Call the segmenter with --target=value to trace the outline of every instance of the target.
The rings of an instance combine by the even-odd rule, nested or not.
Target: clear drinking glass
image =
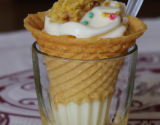
[[[35,42],[32,47],[33,66],[37,97],[42,123],[44,125],[127,125],[133,90],[136,65],[137,51],[137,45],[135,45],[130,49],[128,53],[117,57],[105,59],[93,60],[77,60],[60,58],[48,55],[40,51],[39,47]],[[144,0],[129,0],[126,9],[126,14],[133,16],[136,16]]]
[[[136,68],[137,50],[137,45],[134,45],[126,54],[112,58],[93,60],[84,60],[68,59],[51,56],[40,51],[39,47],[36,42],[32,46],[33,67],[34,71],[34,75],[36,87],[37,98],[42,122],[43,125],[127,125],[132,96],[134,83],[135,72]]]

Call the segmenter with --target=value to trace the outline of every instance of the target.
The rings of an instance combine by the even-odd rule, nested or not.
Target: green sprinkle
[[[88,21],[84,21],[83,24],[86,25],[88,24]]]
[[[93,17],[93,13],[91,11],[89,14],[89,18],[92,18]]]

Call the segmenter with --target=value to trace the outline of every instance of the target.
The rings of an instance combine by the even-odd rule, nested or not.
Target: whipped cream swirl
[[[63,24],[51,22],[49,17],[47,16],[45,16],[45,23],[43,31],[51,35],[57,35],[55,36],[66,35],[72,35],[76,37],[77,38],[88,38],[98,36],[96,37],[103,38],[112,38],[119,37],[123,36],[123,35],[126,30],[126,25],[128,21],[128,20],[124,12],[125,5],[123,4],[121,4],[116,1],[110,1],[110,5],[108,6],[106,6],[103,4],[109,0],[105,0],[100,6],[96,7],[95,7],[84,15],[84,17],[79,21],[81,22],[67,22]],[[111,20],[110,18],[102,16],[102,13],[109,13],[113,14],[115,13],[119,13],[118,15],[114,15],[116,16],[114,20]],[[94,14],[92,18],[89,17],[90,12]],[[86,25],[84,25],[83,22],[86,21],[89,23]],[[117,7],[117,3],[121,5],[121,7]]]

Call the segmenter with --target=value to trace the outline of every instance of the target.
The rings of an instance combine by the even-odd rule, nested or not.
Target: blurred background
[[[0,32],[5,32],[17,30],[24,29],[23,23],[23,19],[29,14],[32,13],[36,13],[41,11],[45,11],[52,7],[53,3],[57,1],[58,0],[0,0]],[[149,18],[160,17],[160,9],[158,9],[160,6],[160,0],[144,0],[143,6],[142,6],[140,11],[137,17],[142,18]],[[123,2],[127,3],[127,0],[120,0]]]
[[[28,14],[46,11],[52,7],[54,2],[58,0],[0,0],[0,125],[41,125],[35,90],[33,73],[32,66],[32,53],[31,49],[32,43],[36,40],[32,37],[31,33],[24,28],[23,20]],[[148,28],[144,35],[137,40],[138,50],[137,64],[135,84],[134,91],[128,125],[160,125],[160,0],[144,0],[143,4],[137,16],[139,18],[146,23]],[[117,0],[122,2],[127,3],[128,0]]]

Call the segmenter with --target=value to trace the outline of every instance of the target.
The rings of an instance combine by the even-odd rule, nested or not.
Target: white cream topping
[[[104,6],[102,2],[101,6],[95,7],[84,15],[84,17],[80,20],[79,24],[78,22],[67,22],[63,24],[55,23],[51,22],[49,17],[47,15],[45,18],[45,23],[43,31],[51,35],[58,35],[56,36],[65,35],[73,35],[77,37],[75,38],[87,38],[103,34],[100,38],[112,38],[119,37],[123,35],[126,29],[126,28],[123,24],[127,23],[127,20],[125,16],[121,11],[123,11],[118,7],[116,7],[117,1],[111,1],[110,4],[110,6]],[[116,14],[116,19],[114,20],[112,20],[107,17],[103,17],[101,14],[105,12],[106,13],[115,13],[118,11],[120,14],[117,16]],[[91,18],[89,18],[89,13],[91,12],[93,13],[93,17]],[[84,21],[88,21],[88,24],[86,25],[83,24]],[[122,17],[122,22],[121,20]],[[107,1],[109,0],[105,0]]]
[[[126,27],[123,25],[120,26],[115,29],[116,30],[110,31],[111,32],[104,34],[106,35],[104,35],[99,38],[115,38],[115,36],[118,37],[124,36],[123,35],[126,30]]]
[[[120,9],[121,8],[109,6],[100,6],[98,7],[94,7],[91,11],[87,12],[81,20],[80,23],[82,23],[84,26],[83,22],[86,21],[88,21],[88,25],[87,25],[88,27],[97,28],[97,29],[103,27],[107,26],[108,27],[110,25],[114,25],[114,27],[120,24],[121,21],[120,16],[115,16],[117,17],[116,20],[112,20],[107,17],[104,17],[101,15],[103,12],[108,13],[116,13],[118,11],[119,13]],[[94,14],[92,18],[89,18],[89,13],[92,12]]]

